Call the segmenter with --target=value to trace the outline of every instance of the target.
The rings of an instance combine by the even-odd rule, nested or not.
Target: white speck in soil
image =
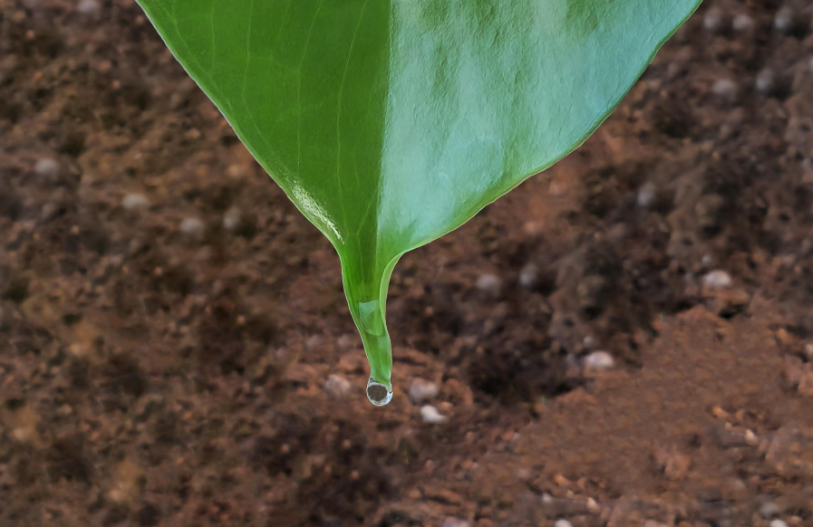
[[[149,201],[147,197],[142,194],[134,193],[129,193],[123,197],[122,202],[123,208],[129,211],[134,211],[145,208],[149,207]]]
[[[722,11],[717,8],[710,8],[703,18],[703,27],[709,32],[715,34],[721,32],[724,28],[724,16]]]
[[[585,349],[593,349],[596,345],[597,344],[596,340],[593,336],[589,335],[584,337],[583,341],[583,345]]]
[[[186,235],[192,237],[198,237],[202,236],[204,229],[204,224],[202,220],[198,218],[192,217],[187,218],[183,219],[179,227],[181,232]]]
[[[701,264],[704,268],[708,268],[712,266],[714,262],[714,260],[712,256],[707,254],[702,257]]]
[[[774,72],[770,69],[766,68],[759,72],[755,80],[755,86],[756,90],[763,94],[768,94],[773,91],[775,83],[775,76]]]
[[[100,10],[100,4],[95,0],[82,0],[77,6],[77,11],[82,14],[88,16],[94,16],[98,14]]]
[[[712,87],[712,92],[719,97],[729,100],[734,100],[737,96],[738,89],[736,84],[733,80],[727,79],[718,79]]]
[[[352,388],[351,383],[343,376],[336,374],[331,374],[325,382],[323,386],[326,393],[331,397],[335,399],[341,399],[347,396],[350,392]]]
[[[747,32],[753,29],[754,25],[754,21],[752,17],[746,14],[738,14],[734,19],[732,25],[734,30],[738,32]]]
[[[775,519],[771,521],[770,526],[771,527],[788,527],[788,524],[784,521],[780,519]]]
[[[240,210],[236,207],[232,207],[226,211],[223,217],[222,223],[223,227],[226,231],[232,232],[236,230],[239,226],[242,218],[242,214]]]
[[[784,33],[789,32],[793,28],[794,18],[794,14],[793,10],[787,7],[782,7],[776,14],[774,18],[774,28],[778,31]]]
[[[534,287],[537,283],[538,279],[538,270],[536,265],[529,263],[524,266],[519,273],[519,277],[518,281],[520,286],[526,289],[530,289]]]
[[[805,345],[804,350],[805,356],[808,361],[809,362],[813,362],[813,344],[809,343]],[[0,318],[0,324],[2,323],[2,319]],[[0,317],[2,316],[1,311],[0,313]]]
[[[428,424],[444,424],[449,419],[445,416],[441,415],[435,407],[431,405],[424,405],[420,410],[420,415],[423,421]]]
[[[731,277],[727,272],[720,270],[715,270],[710,272],[703,277],[703,284],[710,289],[722,289],[731,287],[733,282]]]
[[[37,175],[45,177],[53,177],[57,175],[60,169],[60,165],[54,159],[48,158],[44,158],[38,160],[35,165],[34,170]]]
[[[491,274],[484,274],[477,279],[476,286],[481,292],[491,296],[498,296],[500,293],[502,285],[501,280],[498,276]]]
[[[442,527],[470,527],[470,523],[467,521],[462,519],[451,517],[447,517],[444,522]]]
[[[585,368],[590,371],[605,371],[611,369],[615,366],[615,361],[611,354],[605,351],[595,351],[586,356],[583,361]]]
[[[655,186],[649,183],[647,183],[640,188],[638,192],[636,201],[639,207],[644,208],[649,208],[654,202],[657,194]]]
[[[409,389],[409,397],[413,404],[420,405],[437,397],[439,393],[439,389],[436,383],[419,378],[415,378],[412,382]]]
[[[573,527],[572,524],[568,520],[564,519],[559,519],[554,523],[554,527]]]

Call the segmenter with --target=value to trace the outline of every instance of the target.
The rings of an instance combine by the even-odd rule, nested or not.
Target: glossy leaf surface
[[[241,140],[304,214],[330,239],[340,255],[346,294],[376,381],[391,387],[391,347],[384,316],[388,280],[398,257],[460,226],[484,206],[572,151],[605,119],[637,79],[660,46],[695,9],[700,0],[138,0],[178,60],[229,120]]]

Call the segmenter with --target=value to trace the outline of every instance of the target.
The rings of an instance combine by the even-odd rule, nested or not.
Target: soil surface
[[[809,0],[709,0],[665,48],[618,110],[583,147],[548,172],[530,180],[452,234],[403,258],[393,276],[387,315],[395,346],[395,400],[385,408],[373,408],[364,396],[367,364],[343,297],[338,258],[329,244],[258,167],[205,96],[185,76],[132,0],[0,0],[0,526],[484,527],[499,526],[793,527],[813,525],[813,6]]]

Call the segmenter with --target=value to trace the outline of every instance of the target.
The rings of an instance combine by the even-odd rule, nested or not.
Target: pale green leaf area
[[[384,316],[389,277],[400,256],[459,227],[483,207],[572,151],[608,116],[650,62],[658,48],[697,7],[700,0],[138,0],[177,59],[224,114],[248,149],[303,213],[330,239],[340,256],[347,299],[370,361],[371,377],[391,390],[391,347]]]

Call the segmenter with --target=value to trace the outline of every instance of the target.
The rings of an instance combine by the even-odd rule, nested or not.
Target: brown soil
[[[342,294],[338,260],[328,242],[302,217],[254,162],[213,107],[175,63],[132,0],[72,3],[64,0],[0,0],[0,526],[110,526],[549,526],[563,518],[577,526],[765,526],[778,517],[792,526],[813,525],[813,60],[812,3],[802,0],[710,0],[667,46],[614,116],[575,154],[487,209],[462,229],[404,258],[393,275],[388,316],[395,343],[395,400],[386,408],[373,408],[365,398],[366,363]],[[449,422],[427,425],[406,393],[415,377],[437,383],[441,391],[431,403]],[[583,359],[598,349],[612,354],[616,367],[598,372],[585,369]]]

